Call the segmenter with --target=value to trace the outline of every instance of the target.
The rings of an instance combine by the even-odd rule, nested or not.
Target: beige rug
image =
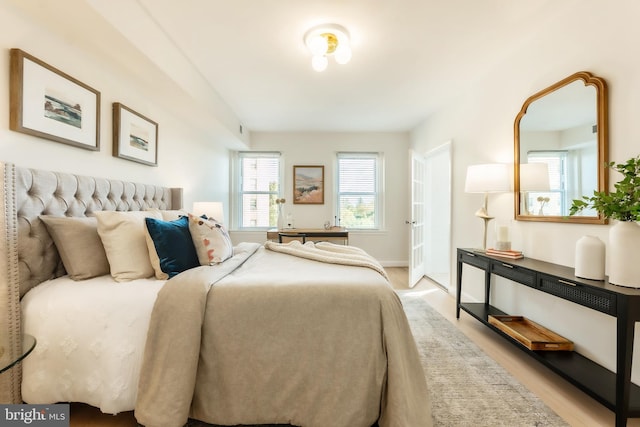
[[[481,349],[420,297],[407,295],[401,297],[421,358],[431,397],[434,426],[443,427],[529,427],[568,426],[561,418],[496,362],[485,354]]]

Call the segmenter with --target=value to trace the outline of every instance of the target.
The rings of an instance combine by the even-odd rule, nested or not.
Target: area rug
[[[483,427],[526,427],[569,426],[561,418],[496,362],[488,356],[474,343],[419,296],[404,293],[401,297],[420,355],[430,393],[434,426],[443,427],[460,427],[464,426]]]
[[[562,427],[569,426],[536,396],[526,388],[420,297],[406,293],[400,295],[406,314],[420,354],[429,389],[434,427]],[[190,420],[186,427],[219,427],[212,425]],[[246,426],[249,427],[276,427],[274,424],[269,426]]]

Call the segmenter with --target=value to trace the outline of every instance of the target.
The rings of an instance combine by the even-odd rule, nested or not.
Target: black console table
[[[612,285],[607,282],[588,280],[575,277],[573,268],[567,267],[529,258],[516,260],[488,255],[478,250],[457,248],[457,292],[456,317],[460,318],[460,310],[463,310],[502,336],[614,412],[616,417],[616,427],[626,426],[628,418],[640,418],[640,388],[631,382],[632,362],[635,322],[640,321],[640,289],[633,289]],[[606,314],[617,318],[617,337],[616,374],[575,351],[531,351],[488,322],[488,315],[507,315],[490,304],[491,278],[493,274],[501,276],[528,287]],[[485,302],[480,303],[461,302],[463,264],[471,265],[485,271]]]

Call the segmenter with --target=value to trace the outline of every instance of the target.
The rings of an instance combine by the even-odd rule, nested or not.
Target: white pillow
[[[213,265],[224,261],[233,255],[233,246],[229,234],[220,223],[212,219],[205,219],[188,213],[189,219],[189,229],[198,257],[200,265]]]
[[[145,223],[144,218],[148,217],[162,219],[161,213],[152,211],[130,211],[126,212],[110,211],[93,212],[98,221],[97,230],[103,244],[109,262],[111,275],[117,281],[125,281],[142,278],[147,278],[154,275],[154,270],[151,264],[145,234]]]

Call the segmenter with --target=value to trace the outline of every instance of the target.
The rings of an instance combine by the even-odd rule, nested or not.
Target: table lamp
[[[510,179],[509,168],[507,164],[502,164],[497,163],[493,164],[486,164],[472,165],[468,167],[465,184],[465,192],[470,193],[484,193],[484,202],[482,207],[476,211],[475,215],[484,220],[484,229],[482,250],[486,251],[487,234],[488,222],[495,217],[488,215],[488,193],[499,192],[506,192],[510,191]]]
[[[193,207],[193,214],[197,216],[205,215],[208,218],[212,218],[220,223],[224,223],[224,219],[223,202],[194,202]]]

